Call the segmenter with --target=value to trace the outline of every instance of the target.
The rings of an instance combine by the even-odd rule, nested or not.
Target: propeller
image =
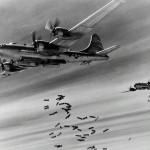
[[[34,44],[36,37],[36,32],[34,31],[31,32],[32,41]]]
[[[36,38],[37,34],[36,31],[32,31],[31,34],[32,39],[32,43],[35,49],[36,47],[37,49],[36,40],[41,40],[42,39],[41,35]]]
[[[49,30],[51,33],[51,35],[55,35],[55,28],[59,26],[61,22],[60,21],[58,18],[56,18],[54,24],[49,20],[47,22],[45,26],[45,29]]]
[[[57,17],[55,20],[54,27],[55,28],[59,26],[61,22],[60,21]]]
[[[47,22],[45,26],[45,30],[46,29],[52,32],[53,29],[59,26],[61,22],[60,21],[58,18],[56,18],[54,24],[49,20]]]
[[[3,72],[4,68],[4,64],[6,61],[6,59],[0,59],[0,68]]]
[[[4,68],[4,66],[0,58],[0,70],[3,70]]]

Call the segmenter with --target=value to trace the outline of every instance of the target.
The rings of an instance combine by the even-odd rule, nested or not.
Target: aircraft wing
[[[12,71],[14,72],[10,71],[2,71],[0,74],[0,79],[2,79],[13,75],[17,73],[20,73],[26,69],[28,68],[22,68],[24,67],[21,68],[20,66],[20,70]]]
[[[68,39],[62,38],[56,38],[52,41],[49,43],[51,43],[62,46],[68,47],[72,45],[82,37],[93,29],[100,21],[114,9],[119,5],[120,5],[121,2],[124,2],[124,0],[112,0],[112,1],[108,3],[108,4],[101,8],[91,15],[85,19],[75,26],[68,31],[75,33],[79,33],[80,36],[77,36],[77,38],[66,38]]]
[[[23,71],[12,72],[6,71],[4,71],[0,73],[0,78],[2,79],[13,75],[17,73],[21,72]]]

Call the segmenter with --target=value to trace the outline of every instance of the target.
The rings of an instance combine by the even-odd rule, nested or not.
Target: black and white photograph
[[[0,0],[0,150],[150,150],[150,46],[150,0]]]

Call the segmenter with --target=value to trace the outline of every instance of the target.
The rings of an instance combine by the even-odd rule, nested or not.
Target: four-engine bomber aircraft
[[[142,83],[138,82],[140,83],[136,83],[135,82],[134,87],[131,87],[131,85],[128,91],[121,92],[124,93],[129,92],[133,92],[137,90],[150,90],[150,81],[146,82],[148,83]]]
[[[45,66],[48,65],[57,65],[76,62],[81,62],[81,64],[86,64],[92,62],[90,61],[108,60],[108,57],[109,58],[107,54],[115,50],[121,46],[117,45],[104,49],[100,39],[98,35],[94,33],[91,37],[91,40],[89,46],[83,50],[77,51],[72,51],[68,48],[71,46],[78,40],[90,31],[107,15],[114,9],[122,2],[125,2],[122,0],[112,0],[112,1],[91,15],[69,30],[59,27],[60,22],[57,18],[54,24],[54,25],[48,20],[46,24],[45,29],[49,30],[52,36],[56,37],[55,39],[50,42],[42,40],[41,39],[40,37],[36,39],[36,32],[32,32],[32,42],[33,40],[32,46],[22,45],[17,44],[15,43],[5,44],[1,44],[0,47],[0,57],[2,58],[1,63],[1,67],[3,71],[1,74],[6,76],[22,70],[26,69],[30,67],[35,67],[41,65]]]

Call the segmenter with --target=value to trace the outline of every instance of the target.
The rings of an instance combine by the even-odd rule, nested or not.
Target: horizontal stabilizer
[[[95,53],[98,55],[106,55],[111,52],[121,47],[119,46],[121,45],[115,45],[111,47],[110,47],[98,52]]]

